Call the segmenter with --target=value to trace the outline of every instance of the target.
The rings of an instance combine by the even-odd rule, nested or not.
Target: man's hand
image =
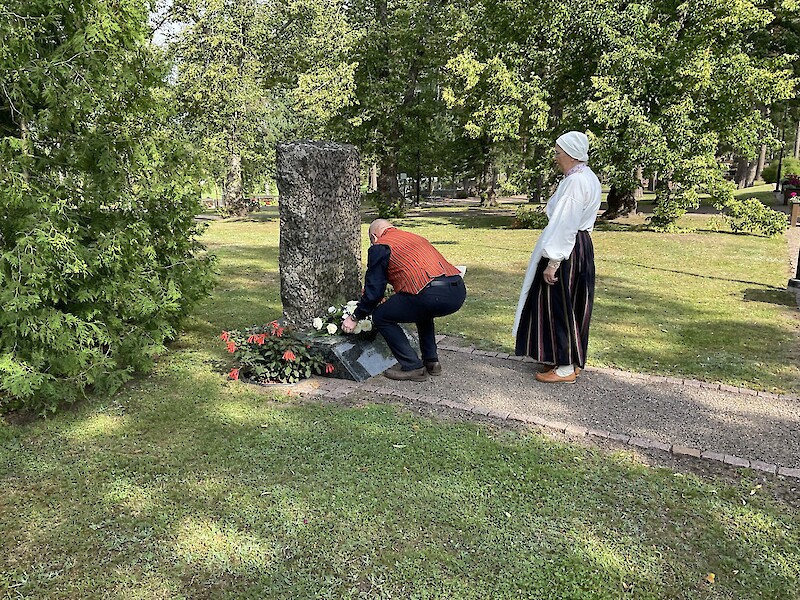
[[[558,281],[556,276],[557,268],[549,266],[544,270],[543,277],[544,280],[547,284],[552,285]]]
[[[342,323],[341,329],[346,333],[352,333],[357,325],[357,322],[353,316],[348,316]]]

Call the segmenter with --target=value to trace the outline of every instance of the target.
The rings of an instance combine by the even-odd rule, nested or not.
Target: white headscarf
[[[589,145],[588,137],[583,133],[576,131],[571,131],[562,135],[556,140],[556,144],[566,152],[571,157],[581,162],[587,162]]]

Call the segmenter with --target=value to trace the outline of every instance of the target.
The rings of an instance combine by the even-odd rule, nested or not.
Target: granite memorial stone
[[[301,328],[308,327],[314,317],[323,314],[330,304],[356,299],[361,295],[361,238],[359,156],[354,146],[337,143],[305,140],[278,144],[276,157],[277,183],[279,191],[280,239],[279,262],[284,322]]]

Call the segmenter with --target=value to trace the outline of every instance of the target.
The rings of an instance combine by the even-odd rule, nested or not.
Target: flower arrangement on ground
[[[800,175],[794,174],[787,174],[784,178],[782,184],[785,187],[800,187]]]
[[[312,325],[313,329],[323,335],[335,335],[341,332],[341,327],[342,323],[345,319],[353,314],[359,302],[354,300],[338,307],[330,306],[324,316],[313,318]],[[358,322],[353,334],[358,334],[368,332],[372,330],[372,322],[370,316]]]
[[[295,383],[314,374],[331,373],[334,369],[333,365],[326,363],[322,356],[312,350],[310,346],[295,335],[274,321],[266,326],[255,326],[239,331],[223,331],[220,337],[226,344],[227,351],[234,355],[237,365],[229,372],[229,377],[234,380],[242,378],[261,383]]]

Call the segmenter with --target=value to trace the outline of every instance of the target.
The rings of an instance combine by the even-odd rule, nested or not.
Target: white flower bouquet
[[[322,317],[315,317],[312,321],[312,326],[315,331],[322,335],[335,335],[341,332],[341,327],[342,323],[347,317],[352,316],[359,302],[354,300],[338,307],[334,306],[330,306]],[[365,333],[372,330],[372,322],[370,317],[358,321],[353,334]]]

